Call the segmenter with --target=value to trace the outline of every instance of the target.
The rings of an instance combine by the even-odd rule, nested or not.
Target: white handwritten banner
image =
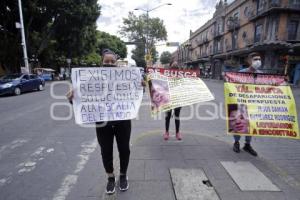
[[[96,68],[72,68],[72,84],[74,93],[73,106],[76,123],[81,124],[106,121],[126,120],[136,118],[143,96],[143,88],[140,81],[142,80],[139,68],[135,67],[121,67],[123,68],[115,67],[98,67]]]

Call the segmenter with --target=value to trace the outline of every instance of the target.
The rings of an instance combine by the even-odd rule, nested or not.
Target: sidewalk
[[[121,192],[117,191],[115,195],[104,197],[104,199],[141,200],[175,200],[188,199],[188,195],[181,199],[179,194],[184,194],[185,191],[178,191],[178,186],[174,190],[170,169],[175,168],[182,169],[186,171],[193,169],[199,169],[203,171],[212,185],[209,189],[213,187],[219,199],[226,200],[265,200],[269,199],[276,200],[300,200],[300,185],[293,185],[289,184],[282,179],[269,168],[268,163],[259,157],[254,157],[243,151],[238,154],[233,152],[231,147],[228,143],[209,137],[190,134],[185,134],[182,142],[178,141],[172,136],[169,141],[163,141],[162,137],[158,131],[153,131],[137,137],[132,143],[131,158],[128,174],[130,183],[130,189],[126,192]],[[247,161],[254,165],[261,172],[276,186],[281,190],[276,192],[260,191],[242,191],[238,185],[234,181],[221,163],[223,161],[231,161],[235,162],[242,161]],[[252,184],[257,181],[257,177],[253,176]],[[199,199],[212,199],[199,197],[188,200]],[[185,188],[184,184],[179,186],[182,188]],[[188,187],[195,187],[195,185],[191,185]]]

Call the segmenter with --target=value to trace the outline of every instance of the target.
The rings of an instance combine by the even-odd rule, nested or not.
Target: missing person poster
[[[295,101],[290,87],[287,83],[284,76],[259,74],[237,73],[230,72],[225,74],[225,82],[224,87],[227,124],[227,134],[240,135],[275,137],[300,139]]]
[[[185,77],[187,78],[168,77],[156,72],[147,75],[147,82],[149,87],[149,91],[151,100],[151,107],[152,115],[161,111],[167,111],[175,108],[180,107],[186,106],[202,102],[213,100],[214,98],[210,91],[202,80],[198,78],[191,78]]]
[[[141,80],[142,80],[139,68],[135,67],[129,67],[131,68],[124,67],[120,68],[116,67],[102,67],[98,68],[72,68],[72,83],[74,94],[73,105],[76,123],[81,124],[106,121],[126,120],[136,118],[143,96],[143,87],[141,84]]]

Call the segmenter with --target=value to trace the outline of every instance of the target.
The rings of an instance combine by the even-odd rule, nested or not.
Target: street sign
[[[179,46],[179,42],[168,42],[167,41],[166,46],[171,47],[175,47]]]
[[[146,62],[147,61],[151,61],[152,59],[152,58],[151,54],[146,54],[145,57]]]
[[[69,58],[66,59],[66,60],[69,65],[71,63],[71,59]]]

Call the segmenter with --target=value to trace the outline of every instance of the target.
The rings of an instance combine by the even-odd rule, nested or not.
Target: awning
[[[293,47],[293,45],[289,43],[282,41],[265,41],[262,43],[255,43],[252,48],[253,51],[270,50],[287,49],[289,49]]]
[[[211,60],[207,57],[203,58],[201,58],[196,60],[185,62],[185,64],[195,64],[208,62]]]

